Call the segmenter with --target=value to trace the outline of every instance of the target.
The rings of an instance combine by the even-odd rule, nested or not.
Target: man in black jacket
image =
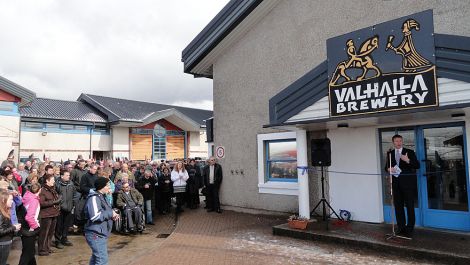
[[[403,137],[399,135],[395,135],[391,138],[395,149],[389,151],[387,154],[387,160],[385,170],[392,175],[392,189],[398,229],[396,234],[404,236],[411,237],[412,235],[415,223],[414,199],[417,189],[417,181],[416,170],[420,168],[420,165],[413,150],[409,149],[403,147]],[[406,224],[404,206],[406,206],[407,210],[408,221]]]
[[[207,197],[207,202],[209,207],[208,212],[216,211],[217,213],[221,213],[219,197],[219,191],[221,183],[223,178],[222,167],[216,162],[214,157],[209,157],[209,164],[203,168],[203,173],[204,183],[206,187],[208,196]]]
[[[94,185],[97,178],[97,166],[96,164],[92,164],[89,168],[89,171],[85,174],[82,177],[80,181],[80,190],[82,194],[82,196],[87,197],[90,191],[90,189],[94,189]]]

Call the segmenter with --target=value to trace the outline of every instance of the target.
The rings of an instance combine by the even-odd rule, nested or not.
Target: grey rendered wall
[[[227,205],[275,211],[297,211],[297,196],[258,194],[256,135],[260,133],[275,132],[261,127],[269,123],[268,108],[268,100],[273,96],[324,60],[326,56],[326,39],[375,24],[428,9],[434,9],[435,32],[440,33],[470,36],[470,4],[469,0],[451,1],[395,1],[363,0],[343,1],[283,0],[259,23],[255,26],[242,38],[225,52],[214,64],[214,98],[215,146],[222,145],[226,147],[226,158],[220,161],[224,169],[224,181],[221,192],[221,202]],[[315,194],[310,200],[315,201],[317,178],[313,177],[310,190]],[[244,169],[244,175],[230,173],[230,169]]]

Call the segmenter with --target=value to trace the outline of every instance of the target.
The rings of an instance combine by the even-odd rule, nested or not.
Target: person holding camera
[[[48,174],[44,176],[44,183],[41,191],[39,196],[40,200],[40,211],[39,215],[41,219],[40,224],[41,229],[40,229],[38,241],[38,251],[40,256],[47,256],[52,252],[51,248],[52,242],[52,238],[54,235],[57,219],[60,213],[60,205],[62,201],[55,189],[55,179],[52,174]]]

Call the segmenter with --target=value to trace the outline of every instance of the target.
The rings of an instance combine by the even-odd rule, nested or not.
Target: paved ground
[[[379,253],[351,249],[334,245],[272,236],[272,226],[286,222],[283,218],[245,214],[226,211],[222,214],[212,213],[207,213],[202,209],[197,210],[187,210],[180,216],[176,229],[173,229],[173,216],[157,216],[157,225],[148,229],[143,235],[130,236],[112,235],[109,242],[110,264],[134,264],[138,265],[151,264],[202,264],[206,265],[237,264],[373,264],[430,264],[422,261],[412,260],[390,256],[384,256]],[[90,252],[82,236],[72,236],[71,241],[76,245],[62,250],[56,250],[50,257],[38,257],[38,264],[87,264]],[[17,264],[20,253],[20,243],[16,241],[9,259],[10,264]],[[160,235],[171,233],[168,238],[156,238]]]

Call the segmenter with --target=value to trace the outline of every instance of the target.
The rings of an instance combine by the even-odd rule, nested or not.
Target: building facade
[[[86,94],[82,94],[77,101],[68,101],[38,98],[29,105],[21,108],[21,137],[20,158],[27,158],[32,154],[36,157],[42,158],[46,157],[54,161],[63,161],[77,158],[80,154],[83,158],[108,159],[157,160],[169,160],[193,157],[207,158],[207,149],[204,120],[212,116],[212,112],[203,110],[98,96]]]
[[[468,159],[468,144],[470,89],[470,62],[468,55],[470,44],[470,5],[465,1],[440,2],[436,1],[344,1],[230,1],[230,2],[188,46],[182,55],[186,73],[213,78],[214,100],[214,146],[225,146],[225,157],[219,161],[224,168],[225,177],[221,192],[222,204],[243,208],[285,212],[297,212],[307,217],[320,196],[319,168],[312,168],[311,140],[329,138],[331,142],[331,166],[326,168],[326,195],[335,210],[345,209],[351,212],[353,220],[379,223],[391,221],[389,188],[384,169],[385,153],[391,147],[391,136],[398,133],[404,136],[406,146],[416,151],[421,167],[418,173],[416,209],[417,226],[470,231]],[[366,61],[365,52],[372,51],[371,60],[379,60],[382,53],[400,60],[399,50],[406,46],[398,46],[401,39],[408,39],[407,30],[414,35],[414,46],[419,53],[428,45],[435,51],[428,59],[436,73],[436,104],[426,107],[420,106],[343,116],[333,112],[338,106],[332,104],[332,84],[336,84],[329,64],[334,55],[344,55],[344,71]],[[330,40],[363,29],[371,31],[368,47],[364,38],[344,39],[343,46],[335,50],[329,49]],[[419,18],[413,23],[411,15],[424,11],[430,12],[433,20],[432,42],[422,41],[417,37],[429,28]],[[402,19],[399,27],[387,28],[387,35],[379,35],[378,47],[374,47],[373,31],[388,25],[380,23]],[[360,111],[363,105],[344,105]],[[374,74],[373,63],[365,69]],[[405,73],[408,63],[399,64]],[[351,60],[352,55],[361,57],[359,61]],[[356,44],[356,50],[347,50]]]
[[[0,156],[2,160],[6,159],[10,152],[13,150],[13,154],[17,160],[18,157],[20,138],[20,113],[19,108],[26,105],[30,104],[36,97],[35,93],[0,76],[0,151]]]

